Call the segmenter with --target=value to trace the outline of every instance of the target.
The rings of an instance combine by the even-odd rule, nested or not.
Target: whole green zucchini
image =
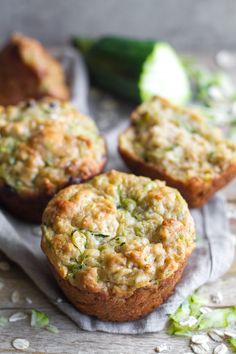
[[[143,101],[148,99],[154,95],[160,95],[176,103],[183,104],[190,100],[191,93],[189,81],[184,69],[176,53],[167,43],[148,40],[142,40],[130,39],[119,37],[106,37],[96,40],[87,38],[75,37],[72,43],[84,54],[92,79],[98,86],[122,97],[136,101]]]

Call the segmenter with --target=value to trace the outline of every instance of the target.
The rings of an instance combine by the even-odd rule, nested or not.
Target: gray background
[[[193,51],[214,52],[220,49],[236,49],[236,0],[0,0],[0,44],[2,44],[13,31],[20,31],[26,34],[31,35],[41,40],[46,44],[54,44],[65,43],[71,35],[75,34],[96,36],[111,33],[147,38],[147,37],[167,40],[177,48],[186,51]]]

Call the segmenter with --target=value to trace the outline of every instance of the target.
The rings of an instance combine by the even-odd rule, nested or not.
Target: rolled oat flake
[[[32,304],[32,302],[33,302],[31,298],[27,297],[26,296],[25,300],[27,304]]]
[[[191,344],[190,346],[192,350],[195,354],[203,354],[208,353],[209,349],[209,346],[205,343],[201,344]]]
[[[16,290],[14,291],[13,292],[11,296],[11,299],[12,303],[18,303],[20,300],[20,295],[18,291]]]
[[[10,322],[14,322],[26,319],[27,318],[27,314],[22,312],[17,312],[10,316],[9,321]]]
[[[212,329],[214,330],[210,330],[208,333],[209,336],[213,341],[218,342],[222,342],[224,338],[224,332],[220,330],[216,329]]]
[[[197,333],[195,336],[194,334],[191,338],[191,342],[195,344],[200,344],[207,343],[209,341],[209,337],[207,335],[201,334],[198,335]]]
[[[235,330],[234,332],[230,330],[226,330],[225,329],[224,334],[226,337],[231,337],[235,339],[236,338],[236,334]]]
[[[162,344],[156,347],[155,350],[157,353],[165,352],[168,351],[168,348],[166,344],[164,344],[166,343]]]
[[[15,349],[22,350],[24,350],[28,348],[30,344],[28,340],[20,338],[17,338],[13,340],[12,345]]]
[[[219,345],[215,347],[214,352],[213,350],[213,354],[224,354],[228,353],[228,349],[226,345],[222,343],[222,344]]]

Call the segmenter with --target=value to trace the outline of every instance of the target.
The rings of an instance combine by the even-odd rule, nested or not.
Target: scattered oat
[[[10,264],[9,263],[5,261],[1,261],[0,264],[0,270],[3,271],[9,271],[10,269]]]
[[[11,296],[11,299],[12,303],[18,303],[20,300],[20,295],[18,291],[16,290],[14,291],[13,292]]]
[[[227,330],[224,331],[224,335],[227,337],[236,338],[236,332],[234,332],[230,330],[225,329]]]
[[[10,316],[9,321],[10,322],[14,322],[26,319],[27,318],[27,314],[22,312],[17,312]]]
[[[207,343],[203,343],[199,345],[207,352],[209,351],[209,347]]]
[[[180,324],[181,326],[185,326],[192,327],[198,322],[197,318],[196,318],[193,316],[188,316],[190,317],[186,320],[181,321]]]
[[[218,304],[222,303],[223,299],[223,297],[222,293],[218,292],[216,294],[212,294],[211,297],[211,301],[216,304]]]
[[[29,342],[28,340],[20,338],[15,338],[17,339],[13,340],[12,345],[15,349],[22,350],[24,350],[28,348],[30,343]]]
[[[168,351],[168,348],[166,344],[162,344],[158,346],[155,348],[155,350],[158,354],[159,353],[163,352]]]
[[[191,342],[195,344],[200,344],[207,343],[209,341],[209,337],[207,335],[203,334],[195,334],[197,335],[193,335],[191,338]]]
[[[33,302],[31,298],[27,297],[26,296],[25,300],[27,304],[32,304]]]
[[[214,348],[213,353],[214,354],[224,354],[228,353],[228,349],[226,345],[222,343],[223,344],[220,344]]]
[[[208,352],[209,350],[209,346],[205,343],[201,344],[191,344],[190,346],[192,350],[195,354],[204,354]]]
[[[216,329],[213,329],[209,331],[208,334],[211,339],[216,342],[222,342],[224,338],[224,332],[220,330]]]
[[[203,314],[207,314],[206,313],[212,312],[212,309],[208,307],[202,307],[198,310]]]
[[[58,303],[62,303],[63,301],[63,299],[61,298],[57,298],[56,302]]]

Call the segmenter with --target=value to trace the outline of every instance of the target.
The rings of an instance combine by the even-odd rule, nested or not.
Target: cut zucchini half
[[[188,78],[184,69],[178,57],[172,48],[167,43],[157,43],[153,51],[146,60],[143,66],[143,70],[140,77],[139,85],[140,96],[142,101],[148,100],[155,95],[159,95],[177,104],[183,104],[190,100],[191,96],[191,90]]]

